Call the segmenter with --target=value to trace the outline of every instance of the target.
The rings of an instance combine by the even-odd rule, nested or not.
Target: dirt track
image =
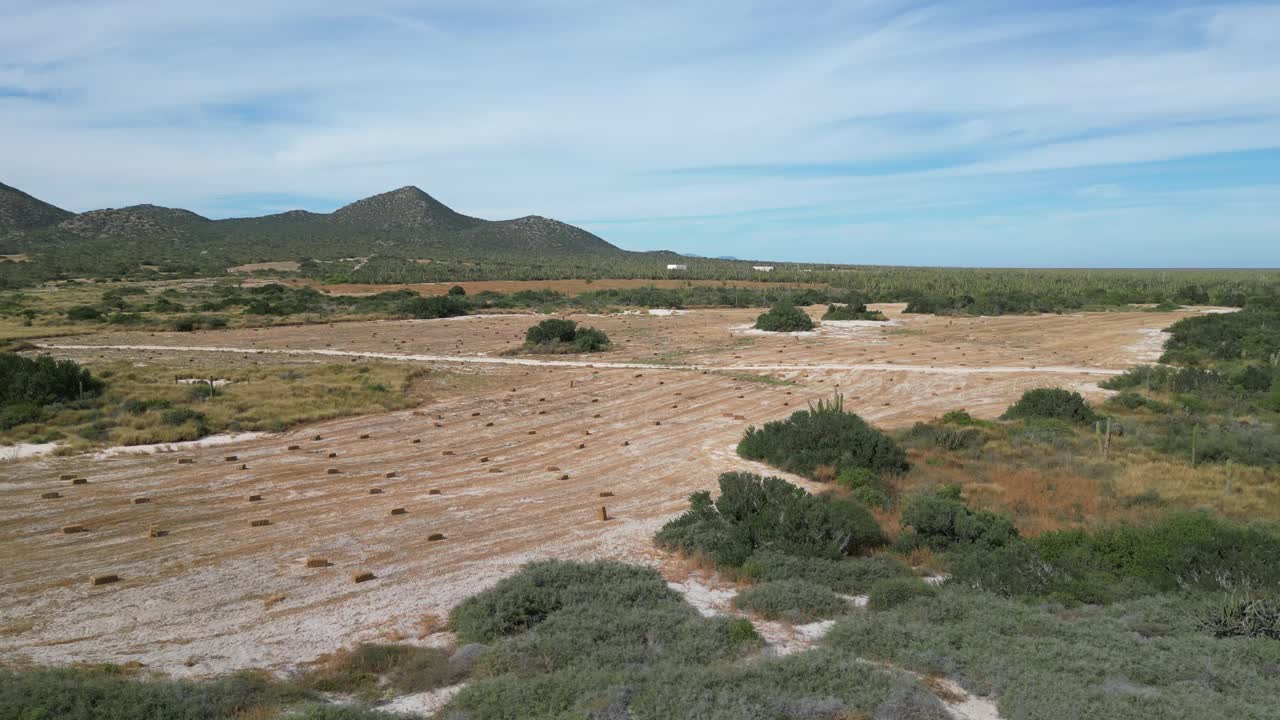
[[[746,425],[780,417],[839,388],[851,408],[881,425],[900,425],[962,407],[991,417],[1029,387],[1064,384],[1095,393],[1099,377],[1150,357],[1155,331],[1181,315],[1137,313],[983,319],[903,318],[889,327],[829,326],[810,336],[757,336],[742,327],[759,311],[702,311],[686,315],[577,318],[607,331],[620,347],[598,357],[600,363],[654,363],[703,369],[476,364],[520,341],[528,316],[366,323],[176,334],[118,333],[75,340],[95,348],[59,352],[80,359],[182,355],[181,345],[238,349],[237,362],[255,362],[257,350],[447,355],[488,376],[484,389],[441,399],[416,411],[327,422],[291,433],[181,454],[195,463],[178,464],[176,455],[52,458],[0,465],[0,548],[7,564],[0,582],[0,656],[46,662],[136,659],[163,670],[203,674],[245,667],[287,665],[360,640],[416,634],[420,618],[446,609],[531,559],[549,557],[654,560],[651,532],[683,508],[689,492],[712,487],[720,471],[763,468],[737,458],[732,449]],[[89,576],[116,572],[121,582],[91,588]],[[749,370],[790,385],[734,379]],[[327,557],[332,567],[306,569],[304,558]],[[350,574],[369,569],[378,579],[356,585]],[[82,523],[88,532],[63,535],[60,527]],[[59,480],[61,474],[84,475],[87,486]],[[615,519],[599,523],[594,514],[602,504]],[[105,349],[109,345],[146,345],[171,349]],[[170,532],[165,537],[147,537],[151,525]],[[40,499],[54,489],[62,498]]]

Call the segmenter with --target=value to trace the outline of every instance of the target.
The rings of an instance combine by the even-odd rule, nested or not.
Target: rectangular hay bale
[[[117,582],[121,579],[115,574],[104,574],[102,575],[96,575],[91,577],[90,582],[91,586],[99,586]]]
[[[362,583],[376,579],[376,575],[374,573],[367,571],[360,571],[362,572],[353,573],[351,577],[354,583]]]
[[[250,527],[260,527],[269,526],[271,523],[270,519],[264,519],[255,519],[250,521],[249,524]]]

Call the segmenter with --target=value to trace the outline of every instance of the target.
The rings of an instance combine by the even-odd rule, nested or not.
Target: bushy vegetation
[[[808,410],[798,411],[785,420],[768,422],[762,428],[750,427],[737,447],[738,454],[747,459],[762,461],[786,471],[817,480],[831,481],[843,470],[851,468],[864,468],[876,473],[896,473],[906,471],[908,465],[904,451],[888,436],[868,424],[854,413],[844,411],[842,397],[838,395],[831,401],[819,401],[811,405]]]
[[[437,648],[395,644],[361,644],[350,650],[344,650],[322,658],[304,671],[296,683],[304,688],[329,693],[357,693],[371,699],[384,694],[409,694],[422,692],[454,684],[463,680],[470,670],[470,663],[463,654],[450,655],[447,651]]]
[[[875,611],[886,610],[899,606],[916,598],[932,596],[936,590],[920,579],[915,577],[896,577],[879,580],[872,584],[868,592],[867,609]]]
[[[433,319],[453,317],[467,315],[469,306],[455,294],[450,294],[442,296],[418,297],[406,301],[401,307],[402,311],[418,319]]]
[[[1064,718],[1123,718],[1127,720],[1200,720],[1223,717],[1261,719],[1277,717],[1273,698],[1280,696],[1280,676],[1273,671],[1280,661],[1280,643],[1266,639],[1215,639],[1200,629],[1183,596],[1166,594],[1105,606],[1081,606],[1065,609],[1052,603],[1027,603],[958,587],[945,587],[937,593],[881,612],[851,614],[839,621],[826,640],[832,652],[886,662],[918,672],[952,678],[970,692],[994,697],[1002,717],[1026,720],[1060,720]]]
[[[883,544],[885,539],[880,527],[867,509],[856,502],[824,495],[814,495],[780,478],[735,472],[722,474],[719,479],[720,495],[713,503],[709,492],[701,491],[691,495],[689,510],[663,527],[654,538],[659,546],[709,558],[721,567],[739,568],[756,553],[764,551],[794,556],[835,560],[854,555]]]
[[[753,553],[741,566],[741,576],[754,582],[771,583],[792,580],[821,585],[841,594],[852,595],[863,594],[878,580],[911,575],[911,569],[901,562],[887,555],[875,555],[868,557],[852,557],[833,560],[825,558],[790,555],[779,552],[766,550]]]
[[[946,550],[958,545],[979,544],[988,547],[1002,546],[1017,539],[1018,533],[1011,520],[990,512],[970,509],[960,498],[956,488],[942,493],[921,495],[912,498],[905,503],[900,520],[901,525],[908,529],[895,542],[895,549],[909,551],[918,547],[927,547],[937,550]]]
[[[1199,627],[1217,638],[1261,638],[1280,640],[1280,595],[1252,596],[1246,593],[1230,593],[1221,597],[1204,609],[1198,616]]]
[[[758,317],[754,325],[755,329],[774,332],[787,332],[808,331],[814,329],[814,323],[807,313],[797,307],[789,299],[778,302],[769,310]]]
[[[822,321],[884,321],[888,319],[878,310],[868,310],[865,304],[855,304],[851,303],[841,305],[829,304],[822,317]]]
[[[734,597],[733,604],[737,609],[755,614],[767,620],[781,620],[795,624],[809,623],[817,620],[833,618],[848,612],[851,605],[825,585],[794,579],[786,579],[754,585],[741,591]]]
[[[23,424],[40,422],[60,404],[84,401],[96,397],[104,388],[104,383],[78,364],[69,360],[55,360],[48,356],[29,358],[13,353],[0,353],[0,432]]]
[[[574,321],[550,317],[527,329],[524,349],[527,352],[553,354],[598,352],[606,350],[610,347],[610,341],[604,332],[594,328],[580,326]]]
[[[1274,364],[1280,355],[1280,299],[1274,297],[1252,298],[1241,311],[1235,313],[1213,314],[1188,317],[1178,321],[1168,328],[1170,335],[1160,362],[1194,366],[1211,365],[1226,361],[1250,361]]]
[[[1037,388],[1025,392],[1015,404],[1009,407],[1001,417],[1006,420],[1039,418],[1059,420],[1081,424],[1090,424],[1098,420],[1098,416],[1079,393],[1059,388]]]

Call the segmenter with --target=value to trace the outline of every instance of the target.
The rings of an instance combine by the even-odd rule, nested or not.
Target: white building
[[[771,272],[774,270],[774,266],[753,266],[752,269],[756,271],[765,272]]]
[[[668,264],[665,268],[669,271],[686,271],[689,267],[685,264]]]

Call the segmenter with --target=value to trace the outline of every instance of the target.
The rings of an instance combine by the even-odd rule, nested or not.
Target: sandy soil
[[[228,361],[257,363],[261,351],[335,352],[406,356],[405,361],[448,368],[464,361],[485,380],[413,411],[329,421],[288,433],[159,454],[30,458],[0,465],[0,656],[46,663],[135,660],[177,674],[208,674],[246,667],[284,667],[362,640],[414,635],[423,615],[438,614],[535,558],[608,558],[657,564],[651,534],[725,470],[768,470],[737,457],[732,449],[747,425],[781,417],[839,389],[850,408],[883,425],[902,425],[958,408],[992,417],[1030,386],[1091,384],[1141,359],[1135,344],[1184,314],[1112,313],[1066,316],[952,319],[898,315],[899,324],[881,328],[834,328],[806,337],[754,337],[732,331],[755,312],[720,310],[668,316],[632,315],[589,318],[620,346],[585,363],[516,365],[487,362],[521,339],[529,317],[476,317],[458,320],[378,322],[189,333],[114,333],[76,339],[87,348],[56,352],[83,360],[183,357],[183,346],[222,348]],[[91,587],[90,576],[117,573],[119,582]],[[306,568],[308,557],[326,558],[331,567]],[[377,579],[354,583],[357,571],[372,571]],[[86,476],[89,484],[73,485],[61,475]],[[564,357],[522,358],[514,359],[564,363]],[[63,534],[68,525],[83,525],[86,532]],[[602,504],[613,519],[595,519]],[[315,354],[317,362],[348,359]]]

